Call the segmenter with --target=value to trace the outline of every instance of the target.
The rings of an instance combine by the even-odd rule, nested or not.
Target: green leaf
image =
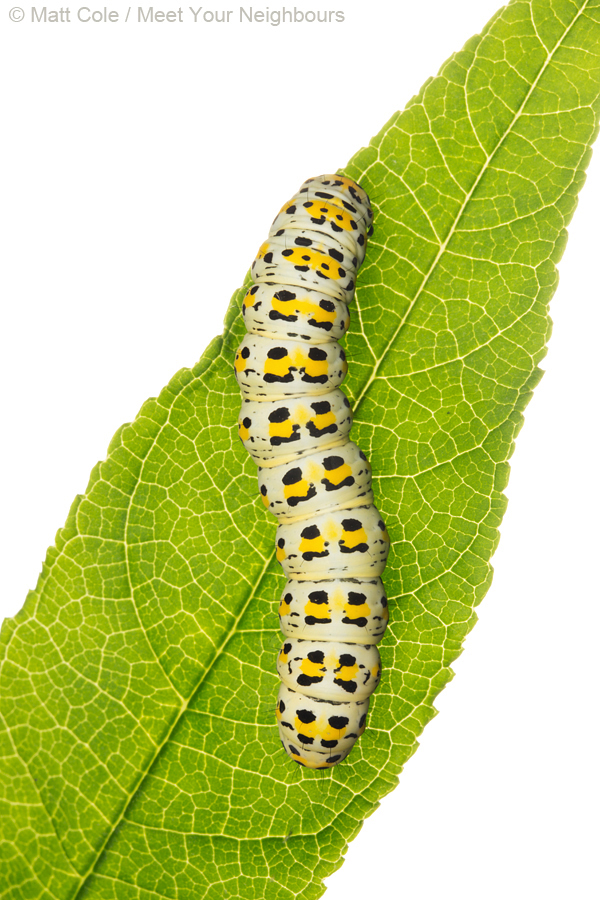
[[[374,698],[369,727],[348,761],[323,777],[293,767],[279,748],[273,713],[276,681],[274,659],[280,639],[273,607],[283,580],[272,553],[275,526],[257,503],[255,469],[235,436],[239,394],[231,372],[232,353],[242,334],[238,292],[232,300],[223,337],[215,340],[193,370],[183,370],[113,438],[107,460],[94,468],[86,494],[77,499],[24,609],[2,629],[3,883],[10,898],[118,898],[190,900],[316,898],[362,821],[393,786],[424,725],[434,716],[433,700],[446,682],[492,576],[489,561],[497,543],[512,443],[535,384],[549,331],[548,303],[556,286],[556,270],[598,125],[600,2],[518,1],[504,8],[346,168],[374,198],[376,231],[364,266],[347,349],[351,366],[346,388],[356,412],[353,437],[371,458],[379,503],[395,545],[385,574],[393,621],[381,648],[386,677]]]

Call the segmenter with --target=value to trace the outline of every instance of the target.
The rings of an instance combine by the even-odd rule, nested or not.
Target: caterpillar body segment
[[[290,234],[272,238],[263,243],[251,269],[252,278],[257,284],[282,279],[279,283],[313,289],[349,303],[354,294],[357,262],[356,257],[351,258],[337,248],[341,246],[333,239],[327,242],[318,240],[319,234],[292,232]]]
[[[349,401],[339,386],[347,373],[346,357],[338,341],[349,328],[348,304],[353,298],[357,271],[364,259],[368,235],[372,233],[372,212],[367,194],[352,180],[335,174],[308,179],[292,199],[281,208],[251,268],[254,282],[241,303],[247,334],[236,353],[234,369],[243,398],[238,424],[240,439],[259,467],[259,492],[265,507],[277,517],[276,555],[288,579],[279,604],[280,624],[285,640],[276,660],[281,683],[276,712],[282,746],[293,760],[307,768],[326,769],[345,759],[366,727],[369,698],[379,682],[381,668],[377,645],[388,623],[388,604],[381,578],[391,543],[384,523],[373,502],[370,465],[364,453],[348,438],[353,419]]]
[[[282,746],[291,758],[300,765],[313,769],[327,769],[332,767],[346,758],[351,751],[352,747],[345,748],[344,750],[337,750],[333,749],[325,752],[315,751],[289,737],[280,724],[280,734]],[[310,697],[305,699],[310,702]]]
[[[388,604],[381,578],[365,579],[347,579],[327,579],[312,581],[289,580],[280,600],[279,613],[281,630],[286,638],[298,638],[304,640],[334,640],[349,643],[376,644],[384,634],[388,621]]]
[[[243,400],[238,425],[240,437],[246,448],[257,464],[264,466],[275,466],[312,452],[346,442],[352,423],[352,415],[348,399],[341,390],[336,389],[317,396],[294,397],[283,399]]]
[[[369,697],[379,682],[381,668],[378,650],[375,645],[355,644],[328,640],[312,641],[287,639],[279,652],[277,663],[278,674],[284,685],[292,690],[303,691],[313,698],[343,703],[349,699],[364,700]]]
[[[245,327],[249,333],[277,338],[281,337],[309,341],[312,345],[341,339],[349,327],[350,319],[347,304],[343,301],[317,291],[267,282],[253,285],[245,295],[242,306]]]
[[[364,225],[365,218],[373,218],[366,194],[360,199],[357,193],[357,200],[352,197],[345,198],[343,191],[336,190],[328,192],[325,185],[320,183],[321,191],[311,191],[307,182],[306,190],[283,207],[273,223],[271,230],[276,234],[282,230],[316,230],[322,235],[334,236],[338,242],[356,258],[358,267],[363,263],[366,247],[366,239],[370,229],[365,230]]]
[[[279,524],[276,535],[277,558],[288,578],[313,580],[318,578],[371,577],[380,575],[385,567],[390,545],[389,536],[377,508],[372,505],[336,510],[300,520]]]
[[[234,364],[236,376],[243,397],[249,399],[276,399],[282,397],[326,393],[340,385],[347,374],[347,365],[344,351],[336,340],[322,345],[314,345],[306,341],[247,335],[238,349]]]
[[[360,227],[356,240],[358,247],[366,244],[366,238],[372,234],[372,220],[373,216],[368,195],[357,183],[348,177],[333,175],[335,176],[320,176],[306,180],[299,190],[294,200],[298,199],[302,202],[311,201],[325,201],[337,206],[344,210],[348,210],[357,216]]]
[[[363,452],[350,440],[341,446],[302,457],[286,464],[274,467],[259,467],[258,482],[262,500],[267,509],[276,516],[281,523],[310,516],[316,513],[355,506],[373,505],[373,496],[371,486],[371,468]]]
[[[308,698],[303,694],[289,688],[282,683],[278,696],[276,714],[280,727],[291,743],[301,748],[319,753],[329,753],[350,750],[356,740],[365,730],[369,700],[336,703],[316,698]]]

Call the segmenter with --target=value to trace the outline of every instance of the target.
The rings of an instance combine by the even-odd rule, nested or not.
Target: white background
[[[37,24],[8,21],[9,0],[0,15],[3,144],[2,389],[2,613],[14,615],[37,578],[44,553],[116,429],[162,388],[179,367],[193,365],[210,338],[219,333],[228,298],[241,281],[275,212],[305,177],[341,167],[495,11],[497,0],[430,0],[426,3],[331,2],[346,15],[344,25],[234,24],[165,24]],[[599,329],[597,263],[600,229],[600,160],[594,158],[573,225],[552,310],[555,327],[543,381],[528,409],[515,455],[494,583],[450,685],[437,702],[441,714],[430,724],[398,787],[364,827],[341,871],[330,878],[327,900],[352,900],[375,894],[397,900],[463,900],[597,898],[598,792],[598,615],[597,336]],[[330,9],[307,0],[297,0],[298,9]],[[126,12],[121,0],[106,8]]]

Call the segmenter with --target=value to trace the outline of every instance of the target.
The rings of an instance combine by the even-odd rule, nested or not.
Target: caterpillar
[[[381,578],[391,543],[384,523],[373,502],[370,465],[364,453],[348,438],[353,418],[348,399],[340,388],[349,367],[339,340],[347,331],[350,320],[348,306],[354,296],[356,272],[364,259],[367,239],[372,233],[372,212],[368,195],[351,179],[330,174],[306,180],[292,199],[281,208],[251,267],[253,283],[241,303],[247,333],[236,352],[234,370],[243,399],[238,422],[239,437],[258,466],[258,489],[265,507],[277,517],[276,556],[288,580],[278,606],[284,642],[276,661],[281,684],[275,710],[284,751],[298,764],[313,769],[328,769],[346,758],[365,729],[370,696],[379,683],[381,667],[377,645],[388,623],[388,604]]]

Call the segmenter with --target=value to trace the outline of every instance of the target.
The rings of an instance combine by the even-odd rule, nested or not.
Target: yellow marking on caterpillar
[[[323,250],[322,245],[317,247],[291,248],[289,253],[284,257],[286,261],[296,266],[306,266],[313,270],[322,270],[322,274],[326,277],[334,280],[338,280],[342,277],[339,273],[339,263],[334,260]]]
[[[293,754],[292,758],[296,761],[300,762],[306,767],[311,769],[324,768],[331,768],[337,763],[333,762],[328,762],[327,759],[326,754],[323,754],[323,761],[310,761],[306,758],[300,755]]]
[[[269,250],[270,246],[268,239],[261,245],[257,254],[257,260],[262,259],[266,255]]]
[[[345,726],[340,729],[335,729],[331,727],[328,722],[326,727],[322,731],[319,736],[324,740],[340,740],[345,734],[347,730],[347,726]]]
[[[270,503],[270,502],[267,494],[262,494],[262,491],[260,495],[262,501],[264,505],[268,510]]]
[[[235,357],[234,366],[237,372],[240,373],[244,371],[246,367],[245,361],[240,352],[238,351]]]
[[[283,647],[280,651],[279,655],[279,659],[282,664],[287,664],[288,660],[288,654],[284,652],[284,651]]]
[[[313,360],[306,356],[300,351],[297,351],[294,358],[294,362],[298,368],[304,367],[306,374],[313,378],[329,374],[328,370],[329,370],[328,360]],[[346,365],[345,371],[347,371],[347,363]]]
[[[353,217],[345,210],[331,202],[325,202],[320,200],[306,201],[312,205],[304,207],[310,216],[317,218],[325,217],[326,221],[334,221],[337,226],[346,231],[352,231],[352,225]]]
[[[331,411],[321,414],[317,414],[312,417],[312,421],[317,429],[321,430],[336,422],[335,414]]]
[[[294,422],[303,425],[309,421],[310,417],[310,411],[305,407],[301,405],[296,407],[294,414]]]
[[[277,437],[288,438],[292,436],[293,432],[293,424],[290,417],[283,422],[280,423],[276,422],[269,422],[269,437]]]
[[[326,668],[320,663],[313,662],[307,658],[306,658],[301,661],[300,667],[301,671],[310,678],[318,678],[322,679]]]
[[[374,679],[378,679],[381,670],[381,666],[378,664],[375,666],[370,670],[372,675]]]
[[[347,547],[353,548],[363,543],[368,543],[366,534],[364,528],[361,528],[355,531],[343,531],[342,539]]]
[[[299,346],[294,350],[293,358],[293,362],[296,367],[301,368],[307,365],[309,361],[308,357]]]
[[[350,195],[348,201],[354,205],[355,201],[350,192],[350,187],[354,186],[350,180],[336,175],[336,180],[340,184],[330,185],[324,185],[319,189],[326,192],[328,192],[336,190],[346,192]],[[344,209],[342,199],[335,196],[328,198],[327,203],[332,205],[340,209]],[[312,201],[316,203],[318,201]]]
[[[365,602],[359,606],[347,604],[349,605],[343,609],[347,618],[351,619],[351,620],[369,616],[371,612],[369,605]]]
[[[331,542],[336,541],[340,536],[340,528],[336,522],[332,520],[329,520],[324,528],[324,532],[325,536]]]
[[[337,668],[339,664],[339,660],[337,656],[332,651],[324,660],[324,664],[328,670],[333,670]]]
[[[297,716],[294,721],[294,726],[297,732],[307,737],[316,737],[319,733],[319,729],[316,720],[310,723],[303,723]]]
[[[278,377],[284,377],[289,371],[290,367],[292,364],[292,360],[289,355],[287,355],[280,359],[274,359],[267,357],[264,364],[264,373],[274,375]]]
[[[336,176],[335,180],[340,182],[343,188],[345,188],[350,194],[350,188],[353,188],[357,186],[353,180],[348,178],[344,176]]]
[[[334,485],[338,485],[346,478],[352,475],[352,469],[348,464],[344,463],[337,468],[326,472],[325,476],[330,483]]]
[[[308,552],[317,553],[322,553],[325,549],[325,541],[323,536],[321,535],[311,539],[301,538],[299,549],[300,553]]]
[[[310,488],[310,484],[302,478],[301,480],[293,484],[284,486],[284,496],[287,500],[291,497],[306,497]]]
[[[310,301],[297,298],[292,301],[283,301],[273,295],[272,302],[272,308],[284,315],[289,315],[292,309],[296,313],[311,317],[318,322],[330,322],[335,323],[335,311],[331,312],[324,310],[321,306]]]
[[[243,303],[246,308],[248,308],[254,305],[254,294],[249,290],[246,294],[243,300]]]
[[[309,481],[314,483],[318,482],[322,479],[324,471],[323,466],[317,464],[311,461],[307,464],[305,473],[306,477]]]
[[[305,371],[308,376],[312,378],[318,378],[324,375],[329,376],[329,366],[327,360],[323,360],[317,361],[309,359],[305,367]],[[345,361],[341,361],[341,368],[343,373],[347,374],[347,365]]]
[[[355,665],[349,666],[341,666],[337,672],[336,670],[336,678],[345,681],[351,681],[355,679],[359,671],[358,663],[353,664]]]
[[[303,202],[301,209],[297,209],[298,213],[301,211],[313,218],[321,218],[324,214],[326,221],[334,221],[342,229],[348,231],[352,231],[352,223],[353,217],[345,210],[341,207],[336,205],[335,198],[331,200],[325,201],[320,199],[316,200],[308,200]],[[281,209],[277,215],[286,214],[291,215],[287,211],[291,205],[288,201]]]
[[[285,596],[281,598],[279,606],[279,614],[282,616],[288,615],[291,608],[291,604],[286,600]]]
[[[277,547],[276,550],[276,557],[277,561],[281,563],[285,560],[287,555],[284,548],[282,547]]]
[[[238,424],[239,434],[242,441],[246,441],[249,439],[250,435],[249,429],[245,427],[242,420]]]
[[[304,608],[304,612],[306,616],[313,616],[318,619],[328,618],[329,604],[318,604],[308,600]]]
[[[341,589],[337,589],[329,594],[330,605],[334,608],[338,610],[342,610],[345,608],[346,600],[346,595]]]

